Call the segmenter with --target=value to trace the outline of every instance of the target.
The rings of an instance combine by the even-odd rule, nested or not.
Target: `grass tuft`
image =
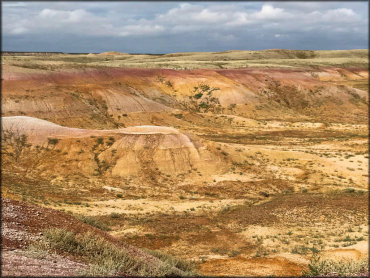
[[[76,218],[83,222],[104,231],[111,231],[111,228],[109,226],[93,217],[89,216],[80,215]]]
[[[171,266],[179,269],[190,275],[194,275],[194,266],[195,268],[194,262],[189,261],[181,260],[170,255],[156,250],[153,250],[145,249],[146,252],[166,263]]]
[[[344,260],[340,261],[324,260],[320,258],[318,254],[314,254],[310,262],[308,271],[303,271],[302,276],[311,276],[309,277],[316,276],[342,276],[346,277],[353,276],[366,276],[369,271],[369,266],[367,258],[358,261],[352,260]]]
[[[90,268],[81,275],[90,275],[94,276],[101,275],[115,275],[119,274],[124,275],[147,276],[183,276],[192,274],[186,264],[169,256],[163,255],[156,255],[160,262],[149,262],[142,258],[131,255],[123,248],[118,247],[112,243],[90,232],[82,234],[77,234],[61,229],[49,229],[44,232],[41,240],[31,244],[29,248],[34,252],[40,252],[42,255],[45,251],[68,254],[77,257],[90,264]],[[180,267],[187,270],[187,272],[180,270]]]

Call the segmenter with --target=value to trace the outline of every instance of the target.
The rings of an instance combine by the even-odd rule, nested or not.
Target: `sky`
[[[112,51],[132,53],[165,53],[207,51],[280,49],[308,49],[312,50],[329,49],[368,49],[368,1],[359,2],[242,2],[174,2],[90,2],[86,1],[74,2],[20,2],[2,1],[2,51],[47,51],[89,53]]]

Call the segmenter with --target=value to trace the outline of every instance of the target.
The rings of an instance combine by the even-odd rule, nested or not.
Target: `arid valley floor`
[[[162,55],[143,55],[112,52],[96,54],[29,53],[2,53],[2,262],[4,275],[47,275],[110,274],[149,275],[174,274],[182,275],[279,276],[300,275],[307,270],[313,254],[319,253],[321,258],[334,261],[349,260],[361,263],[368,258],[368,50],[320,51],[267,50],[263,51],[230,51],[214,53],[178,53]],[[49,242],[43,250],[37,242],[46,242],[51,233],[44,230],[52,227],[74,232],[86,242],[85,233],[103,238],[113,246],[125,249],[130,258],[141,261],[137,266],[118,270],[88,259],[84,254],[61,248]],[[187,262],[193,261],[193,269],[188,271]]]

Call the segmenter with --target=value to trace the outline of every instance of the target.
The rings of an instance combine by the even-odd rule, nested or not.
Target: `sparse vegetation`
[[[315,277],[320,276],[342,276],[346,277],[361,276],[367,276],[369,271],[368,259],[357,260],[359,261],[351,260],[347,260],[337,261],[327,260],[321,259],[318,254],[314,254],[313,258],[311,260],[307,270],[302,273],[303,276],[311,276]]]
[[[43,258],[53,251],[89,264],[91,268],[82,274],[95,275],[158,275],[191,272],[193,265],[177,258],[195,258],[203,275],[221,275],[219,271],[226,270],[226,274],[252,276],[256,273],[297,276],[303,268],[302,260],[319,251],[335,254],[348,246],[348,256],[357,257],[357,251],[368,243],[368,156],[367,93],[368,51],[308,51],[268,50],[260,52],[246,51],[233,51],[221,53],[195,53],[160,55],[110,55],[54,54],[46,56],[9,54],[5,62],[3,116],[34,116],[65,127],[81,128],[74,136],[75,131],[36,136],[34,132],[22,136],[21,132],[3,136],[2,161],[2,196],[59,210],[78,218],[98,234],[107,236],[108,243],[91,243],[86,236],[53,231],[32,246],[34,257]],[[125,257],[131,254],[115,250],[121,248],[120,243],[156,251],[147,251],[164,263],[160,270],[155,257],[144,257],[154,265],[154,270]],[[329,265],[311,262],[310,276],[315,272],[328,273]],[[50,82],[36,82],[36,76],[41,80],[52,69],[56,69]],[[274,271],[276,263],[281,263],[281,254],[290,267]],[[67,113],[48,110],[49,100],[53,107],[65,107]],[[264,262],[264,269],[249,268],[247,264]],[[14,72],[23,79],[7,80]],[[101,231],[110,231],[113,239]],[[57,82],[60,72],[64,82]],[[21,65],[30,63],[31,69]],[[202,68],[195,71],[183,69]]]
[[[1,154],[5,156],[13,158],[17,163],[21,155],[26,148],[30,146],[27,142],[27,136],[17,129],[7,129],[3,130],[2,128],[1,139]]]
[[[173,267],[170,263],[178,262],[163,256],[165,260],[152,265],[141,258],[133,256],[123,247],[119,247],[108,241],[89,232],[82,234],[75,234],[62,229],[51,229],[45,231],[43,238],[39,241],[31,245],[31,250],[39,250],[43,252],[46,250],[51,252],[53,251],[76,256],[88,261],[91,265],[90,269],[84,274],[93,275],[112,275],[121,274],[148,276],[189,275],[191,273],[185,273],[180,270]]]
[[[79,215],[76,217],[83,222],[90,225],[95,227],[104,231],[109,231],[111,230],[109,226],[108,226],[104,223],[98,220],[97,218],[89,216]]]
[[[355,189],[353,188],[346,188],[345,191],[347,193],[354,193],[355,191]]]
[[[50,145],[54,145],[58,144],[59,140],[60,139],[54,138],[48,138],[48,144]]]

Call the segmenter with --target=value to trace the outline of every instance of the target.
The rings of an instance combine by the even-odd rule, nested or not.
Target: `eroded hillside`
[[[83,69],[59,71],[8,72],[5,65],[3,76],[3,101],[2,112],[4,116],[17,115],[26,115],[41,118],[69,126],[89,128],[110,128],[146,124],[187,126],[194,123],[186,117],[182,118],[182,112],[235,115],[258,120],[296,120],[330,122],[367,123],[367,93],[363,90],[368,78],[367,68],[352,68],[286,69],[280,68],[270,69],[262,68],[219,70],[187,70],[183,71],[164,69],[122,69],[110,67],[92,69],[88,67]],[[194,124],[203,124],[197,120]]]
[[[26,54],[2,56],[2,193],[4,197],[29,202],[92,219],[124,243],[167,252],[183,259],[196,261],[203,275],[298,275],[306,268],[313,253],[339,260],[345,258],[360,260],[368,257],[367,247],[368,117],[368,75],[367,50],[337,51],[303,51],[270,50],[261,52],[233,51],[222,53],[185,53],[161,55],[134,55],[117,53],[91,54]]]

